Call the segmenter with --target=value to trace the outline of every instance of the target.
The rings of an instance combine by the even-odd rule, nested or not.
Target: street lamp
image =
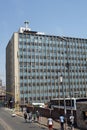
[[[60,78],[60,82],[62,86],[62,94],[64,101],[64,110],[65,122],[65,130],[66,130],[66,106],[65,97],[63,84],[63,76],[61,74]]]
[[[71,93],[70,80],[70,72],[69,74],[70,70],[70,65],[67,61],[66,66],[68,70],[68,74],[69,86],[69,95],[70,99],[71,111],[71,116],[70,117],[72,121],[71,124],[72,122],[71,126],[71,130],[73,129],[73,123],[74,119],[72,107],[72,97]]]
[[[68,70],[68,75],[69,87],[69,94],[71,107],[71,114],[73,114],[72,107],[72,100],[71,93],[70,80],[70,65],[68,61],[66,64],[66,66]]]

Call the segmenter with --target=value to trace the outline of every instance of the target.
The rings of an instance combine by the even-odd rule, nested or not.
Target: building
[[[6,97],[6,87],[2,85],[2,80],[0,78],[0,106],[3,105],[4,105]]]
[[[18,101],[22,104],[36,102],[42,102],[46,103],[47,102],[52,98],[63,97],[61,96],[70,97],[87,97],[87,85],[86,87],[87,81],[87,39],[80,38],[64,37],[57,36],[51,35],[47,35],[43,33],[40,33],[36,31],[31,31],[27,26],[28,23],[26,23],[26,27],[21,27],[18,32],[13,33],[13,35],[7,45],[6,50],[6,91],[10,93],[7,95],[7,99],[13,97],[16,103]],[[60,81],[60,78],[61,74],[63,77],[63,81],[61,85]]]
[[[0,89],[2,86],[2,80],[0,78]]]

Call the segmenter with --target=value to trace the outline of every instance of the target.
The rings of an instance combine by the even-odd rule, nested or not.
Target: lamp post
[[[66,106],[65,97],[63,84],[63,76],[61,74],[60,78],[60,82],[62,86],[62,94],[64,101],[64,110],[65,122],[65,130],[66,130]]]
[[[73,123],[74,119],[72,107],[72,97],[71,93],[70,80],[70,72],[69,74],[70,70],[70,66],[68,61],[66,64],[66,66],[68,70],[68,75],[69,87],[69,92],[70,102],[71,110],[71,114],[70,118],[72,118],[71,121],[72,119],[71,126],[71,130],[73,129]]]
[[[72,98],[71,93],[70,80],[70,66],[68,61],[66,64],[66,66],[68,70],[68,75],[69,87],[69,94],[70,100],[71,110],[71,114],[73,114],[72,107]]]

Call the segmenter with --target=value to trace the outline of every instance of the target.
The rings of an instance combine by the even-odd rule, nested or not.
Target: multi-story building
[[[5,103],[6,95],[6,88],[7,87],[3,86],[2,81],[0,78],[0,105],[4,104]]]
[[[43,33],[40,33],[36,31],[32,31],[28,28],[27,27],[23,28],[21,27],[19,31],[14,33],[7,46],[6,51],[6,83],[7,91],[11,93],[6,97],[14,97],[15,101],[21,100],[20,101],[20,103],[33,102],[48,102],[51,98],[62,97],[64,92],[65,97],[70,97],[68,96],[76,97],[74,96],[82,97],[86,97],[87,95],[87,39],[80,38],[64,37],[57,36],[51,35],[47,35]],[[63,81],[61,85],[59,78],[60,79],[61,74],[63,77]]]

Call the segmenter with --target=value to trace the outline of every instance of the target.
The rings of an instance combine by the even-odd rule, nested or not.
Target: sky
[[[5,84],[6,80],[5,78],[6,72],[6,47],[13,33],[18,31],[19,28],[24,26],[24,21],[29,21],[29,27],[30,27],[32,31],[44,32],[46,34],[56,35],[60,36],[64,36],[80,38],[87,38],[87,0],[0,0],[0,79],[2,79],[2,83]]]

